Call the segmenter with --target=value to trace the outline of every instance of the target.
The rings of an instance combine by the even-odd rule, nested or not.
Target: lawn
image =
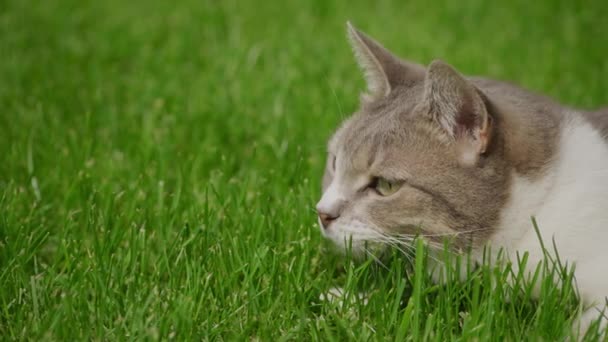
[[[504,283],[508,269],[473,270],[469,281],[450,281],[444,286],[433,285],[424,274],[424,249],[420,247],[413,267],[397,254],[381,265],[372,260],[355,262],[335,254],[319,234],[313,207],[319,197],[326,140],[342,119],[355,110],[364,83],[345,37],[345,23],[348,19],[402,56],[425,64],[438,57],[469,73],[510,80],[584,109],[608,103],[608,5],[602,1],[535,1],[488,2],[479,0],[399,1],[223,1],[46,1],[0,0],[0,334],[3,340],[156,340],[472,340],[559,340],[567,336],[578,305],[567,281],[561,289],[542,279],[540,300],[531,300],[526,282]],[[318,297],[336,285],[348,289],[343,303],[322,301]],[[356,294],[367,292],[365,301]]]

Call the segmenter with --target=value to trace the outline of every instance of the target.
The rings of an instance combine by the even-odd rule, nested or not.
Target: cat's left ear
[[[424,68],[420,65],[402,60],[397,57],[373,39],[355,28],[350,22],[347,22],[347,30],[349,39],[358,63],[364,72],[368,87],[368,93],[364,95],[363,99],[372,100],[372,101],[386,97],[396,86],[410,86],[419,81],[424,80]]]
[[[492,127],[492,121],[489,115],[480,91],[453,68],[444,62],[436,60],[432,62],[428,67],[425,79],[424,98],[421,104],[422,110],[429,114],[443,129],[450,139],[454,139],[459,163],[464,166],[473,166],[477,164],[480,156],[485,153],[490,143]]]

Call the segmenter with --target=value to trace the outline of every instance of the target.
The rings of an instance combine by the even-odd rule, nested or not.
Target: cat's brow
[[[410,180],[413,178],[412,174],[402,167],[398,168],[390,167],[383,166],[382,163],[374,163],[370,168],[370,173],[376,177],[380,177],[388,180],[397,182],[400,181],[405,181]]]

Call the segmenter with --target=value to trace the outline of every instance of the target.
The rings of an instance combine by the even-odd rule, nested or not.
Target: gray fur
[[[349,37],[358,60],[365,72],[371,94],[363,98],[360,109],[339,128],[329,142],[330,156],[338,156],[342,172],[369,178],[378,177],[403,182],[403,186],[393,195],[382,197],[363,190],[357,191],[341,207],[340,219],[365,217],[369,226],[378,227],[385,233],[391,235],[420,233],[429,237],[438,233],[452,233],[461,248],[479,246],[496,230],[501,210],[508,201],[511,178],[513,173],[534,179],[546,172],[557,152],[560,127],[572,112],[552,100],[507,83],[481,78],[462,76],[444,62],[434,62],[427,70],[417,64],[400,60],[372,39],[349,25]],[[460,141],[479,148],[479,139],[486,139],[483,148],[474,149],[475,157],[472,165],[463,165],[458,156],[462,153]],[[587,113],[588,118],[604,135],[608,137],[608,111]],[[327,170],[323,182],[323,192],[327,189],[333,178]]]

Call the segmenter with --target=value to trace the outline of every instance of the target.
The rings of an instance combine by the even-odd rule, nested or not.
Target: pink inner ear
[[[485,153],[490,143],[493,127],[492,123],[492,119],[488,114],[486,122],[483,124],[481,129],[479,133],[479,138],[481,145],[479,152],[481,154]]]
[[[492,129],[491,118],[488,116],[479,126],[475,125],[472,129],[468,129],[464,126],[458,125],[458,130],[456,134],[456,151],[460,165],[466,167],[471,167],[476,165],[481,154],[485,153],[490,142]]]
[[[455,121],[454,134],[456,137],[460,136],[464,134],[472,134],[475,130],[481,123],[479,122],[481,118],[476,112],[475,103],[474,99],[472,99],[470,94],[462,94],[461,101],[462,101],[459,106],[458,111],[455,116]]]

